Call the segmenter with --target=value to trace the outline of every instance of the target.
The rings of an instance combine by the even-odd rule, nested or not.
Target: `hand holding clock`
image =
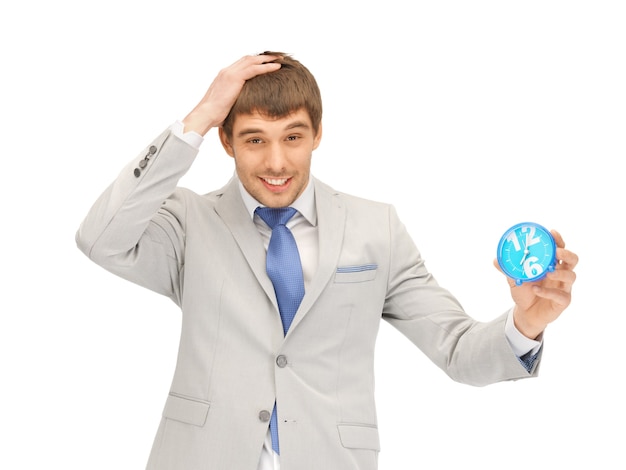
[[[574,270],[578,262],[578,256],[565,248],[565,244],[561,235],[553,230],[549,232],[539,225],[531,223],[525,223],[514,226],[505,233],[498,248],[498,256],[494,263],[496,267],[506,274],[512,297],[516,305],[514,316],[515,325],[520,332],[531,339],[535,339],[543,332],[547,325],[557,319],[570,304],[572,287],[576,278]],[[525,241],[523,248],[517,239],[518,237]],[[516,251],[522,252],[516,258]]]

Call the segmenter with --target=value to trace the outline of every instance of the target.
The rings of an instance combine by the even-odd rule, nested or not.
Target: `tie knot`
[[[271,229],[279,225],[285,225],[297,211],[291,207],[276,208],[262,207],[258,207],[255,212],[260,216]]]

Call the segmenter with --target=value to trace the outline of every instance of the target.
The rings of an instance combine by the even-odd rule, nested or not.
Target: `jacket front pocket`
[[[201,427],[205,424],[210,406],[210,403],[204,401],[182,397],[174,394],[170,394],[167,399],[163,412],[163,417],[166,418]]]
[[[380,446],[378,429],[374,426],[351,424],[339,424],[338,429],[341,442],[343,447],[351,449],[364,449],[380,451]]]

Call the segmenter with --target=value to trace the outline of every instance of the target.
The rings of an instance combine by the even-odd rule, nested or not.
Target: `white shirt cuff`
[[[199,149],[204,139],[202,136],[194,131],[184,132],[184,125],[181,121],[177,121],[170,126],[170,129],[174,135],[195,148]]]
[[[521,357],[530,352],[533,354],[537,353],[541,347],[542,343],[542,335],[536,340],[531,339],[522,334],[514,325],[513,315],[514,307],[509,312],[505,326],[505,335],[513,351],[517,357]]]

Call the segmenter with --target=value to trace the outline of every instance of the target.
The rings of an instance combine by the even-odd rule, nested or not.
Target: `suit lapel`
[[[230,231],[259,283],[278,311],[277,301],[272,283],[266,273],[266,254],[263,244],[255,226],[242,200],[238,180],[234,177],[224,188],[222,196],[215,206],[216,211]]]
[[[315,186],[315,196],[318,226],[319,248],[319,260],[318,267],[310,286],[304,297],[287,335],[292,332],[314,304],[328,283],[334,277],[342,245],[346,220],[345,208],[341,203],[338,193],[316,179],[313,179]]]

